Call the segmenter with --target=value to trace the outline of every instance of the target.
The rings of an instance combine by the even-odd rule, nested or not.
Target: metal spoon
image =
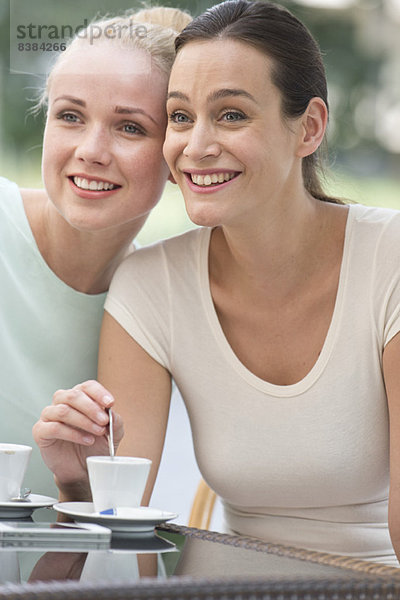
[[[111,408],[108,410],[109,418],[109,428],[108,441],[110,457],[114,458],[115,453],[114,448],[113,427],[113,416]]]
[[[28,488],[22,488],[20,491],[18,496],[12,497],[11,496],[10,501],[17,502],[28,502],[30,501],[29,496],[31,494],[31,490]]]

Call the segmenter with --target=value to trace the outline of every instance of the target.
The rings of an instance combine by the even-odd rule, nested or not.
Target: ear
[[[168,181],[169,181],[174,184],[176,184],[176,182],[171,172],[170,172],[168,177]]]
[[[315,97],[311,99],[305,112],[301,118],[302,123],[301,124],[298,148],[297,149],[297,156],[303,158],[313,153],[320,145],[324,137],[328,119],[328,111],[325,103],[320,97]]]

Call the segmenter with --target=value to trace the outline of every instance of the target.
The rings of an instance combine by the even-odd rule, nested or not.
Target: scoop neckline
[[[288,385],[282,385],[274,384],[257,376],[244,365],[234,352],[225,335],[215,309],[211,293],[209,275],[209,250],[212,228],[205,229],[201,242],[200,263],[199,267],[202,301],[214,336],[225,358],[238,375],[242,377],[249,385],[273,396],[282,397],[296,396],[304,392],[314,384],[323,372],[330,357],[338,330],[338,323],[342,317],[343,303],[347,279],[349,250],[352,227],[354,216],[353,205],[349,205],[345,229],[342,259],[340,269],[338,288],[331,320],[321,352],[310,371],[299,381]]]

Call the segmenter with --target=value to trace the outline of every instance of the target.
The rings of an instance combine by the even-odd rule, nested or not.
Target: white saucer
[[[152,535],[155,527],[169,520],[176,518],[177,514],[149,507],[139,507],[132,510],[130,518],[113,515],[105,515],[94,512],[94,508],[92,503],[84,502],[64,502],[55,504],[52,507],[57,511],[72,518],[76,521],[97,523],[110,528],[113,532],[145,535],[150,534]]]
[[[0,502],[0,519],[16,519],[30,517],[35,509],[49,507],[58,502],[56,498],[34,494],[30,494],[28,498],[24,501],[18,501]]]

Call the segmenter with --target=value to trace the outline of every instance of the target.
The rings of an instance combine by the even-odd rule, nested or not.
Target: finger
[[[111,393],[101,384],[95,380],[88,380],[74,387],[82,390],[102,407],[105,408],[110,408],[114,403],[114,399]]]
[[[70,407],[88,418],[99,425],[104,426],[108,424],[109,419],[107,410],[99,405],[97,401],[87,394],[79,385],[69,390],[57,390],[53,396],[53,404],[50,406],[59,406]]]
[[[63,441],[86,446],[90,446],[94,444],[95,440],[94,436],[82,431],[67,426],[62,423],[51,421],[53,422],[38,421],[33,428],[33,436],[37,445],[41,448],[49,447],[59,441]]]
[[[124,427],[122,417],[113,409],[113,420],[114,442],[117,447],[118,446],[123,437],[124,433]]]
[[[78,410],[68,404],[55,404],[47,407],[42,411],[41,418],[42,422],[50,422],[59,423],[70,428],[83,430],[81,431],[98,436],[106,434],[106,429],[104,421],[108,420],[108,416],[103,412],[98,415],[97,414],[98,409],[96,409],[95,417],[97,417],[97,422],[80,410]]]

